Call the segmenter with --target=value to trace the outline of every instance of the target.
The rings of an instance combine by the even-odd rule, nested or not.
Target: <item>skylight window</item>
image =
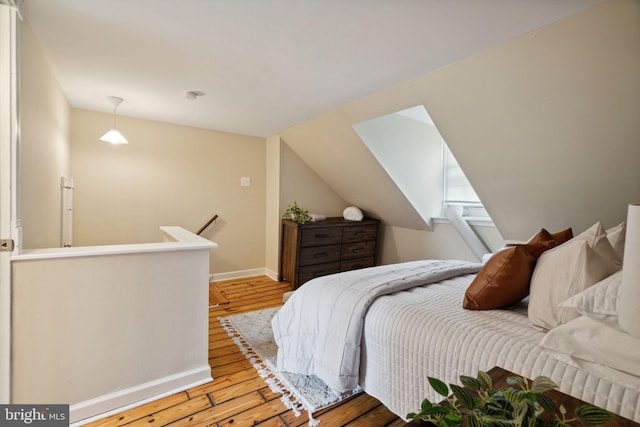
[[[462,206],[462,215],[466,217],[488,217],[479,198],[424,107],[422,105],[354,125],[353,128],[365,144],[430,228],[434,218],[444,217],[448,205]]]
[[[460,203],[481,204],[480,198],[477,195],[466,177],[462,169],[444,141],[443,141],[443,149],[444,185],[444,201],[448,203]]]

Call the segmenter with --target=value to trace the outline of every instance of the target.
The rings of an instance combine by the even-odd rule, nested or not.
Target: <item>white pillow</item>
[[[619,289],[622,279],[622,269],[585,290],[571,297],[567,300],[560,304],[560,307],[576,309],[579,313],[593,319],[617,323],[618,315],[618,297]]]
[[[622,260],[616,252],[608,238],[607,233],[601,223],[598,222],[582,233],[576,236],[571,240],[583,240],[587,241],[590,247],[600,254],[604,258],[622,266]]]
[[[626,234],[626,222],[624,221],[616,226],[606,230],[607,237],[611,245],[614,249],[621,260],[625,259],[624,258],[624,250]]]
[[[574,238],[558,246],[543,253],[538,260],[534,269],[531,280],[528,311],[529,324],[535,328],[543,330],[549,330],[579,316],[577,309],[558,307],[562,302],[618,271],[621,267],[621,262],[606,237],[606,233],[599,222],[592,227]]]
[[[640,363],[638,363],[638,354],[640,354],[640,340],[626,333],[620,328],[582,316],[548,332],[539,344],[545,350],[562,354],[578,359],[609,367],[636,376],[640,376]],[[637,387],[637,378],[635,382]]]

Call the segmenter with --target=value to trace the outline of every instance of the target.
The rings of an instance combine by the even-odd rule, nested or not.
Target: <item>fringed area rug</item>
[[[319,421],[313,418],[313,414],[320,410],[333,405],[363,391],[359,388],[348,394],[336,393],[317,377],[312,375],[301,375],[278,371],[276,367],[277,349],[271,327],[271,320],[279,308],[274,308],[240,314],[218,319],[222,326],[249,360],[261,376],[274,392],[282,394],[282,400],[288,408],[292,408],[296,416],[300,416],[302,410],[306,410],[309,415],[309,426],[319,425]]]

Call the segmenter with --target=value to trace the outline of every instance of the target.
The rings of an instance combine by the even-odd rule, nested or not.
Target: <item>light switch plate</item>
[[[241,186],[245,187],[250,186],[251,182],[250,177],[241,177]]]

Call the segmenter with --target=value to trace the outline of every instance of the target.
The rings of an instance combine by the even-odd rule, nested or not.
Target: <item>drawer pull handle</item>
[[[331,237],[327,234],[316,234],[315,237],[318,238],[326,238]]]
[[[356,253],[364,251],[364,248],[361,247],[353,249],[353,251],[351,252]]]
[[[325,257],[327,256],[327,253],[325,252],[321,253],[318,253],[314,254],[315,259],[316,258]]]

